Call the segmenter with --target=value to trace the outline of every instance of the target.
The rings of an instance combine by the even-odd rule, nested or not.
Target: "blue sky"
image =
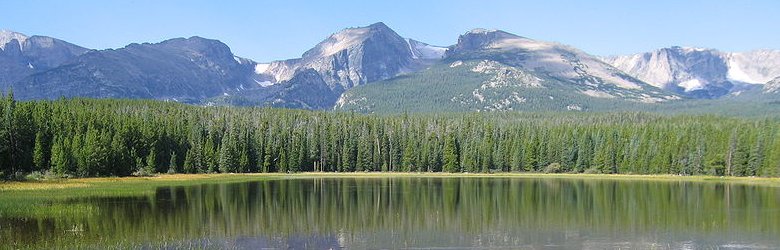
[[[85,47],[101,49],[122,47],[133,42],[156,42],[175,37],[187,37],[195,35],[221,40],[230,46],[235,54],[260,61],[267,61],[297,57],[330,34],[347,27],[364,26],[381,20],[401,35],[437,45],[450,45],[456,43],[458,35],[476,27],[500,29],[516,34],[536,39],[560,42],[574,46],[596,55],[627,54],[675,45],[718,48],[727,51],[740,51],[763,48],[780,49],[780,1],[773,0],[757,1],[682,0],[676,1],[556,1],[463,1],[459,0],[441,1],[372,1],[368,0],[356,1],[259,1],[139,0],[135,1],[73,0],[63,1],[12,0],[3,2],[4,13],[0,17],[0,29],[8,29],[31,35],[35,34],[53,36]]]

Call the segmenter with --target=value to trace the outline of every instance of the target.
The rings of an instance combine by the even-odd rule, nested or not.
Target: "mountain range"
[[[131,44],[122,48],[101,50],[87,49],[52,37],[27,35],[9,31],[0,31],[0,87],[13,90],[16,97],[24,100],[69,97],[116,98],[138,98],[168,100],[201,105],[273,106],[290,108],[352,110],[363,112],[434,111],[483,111],[514,110],[518,111],[571,110],[577,111],[654,110],[712,100],[721,103],[744,101],[774,103],[780,88],[780,50],[759,50],[739,53],[697,48],[673,47],[634,55],[599,57],[560,43],[535,40],[498,30],[474,29],[459,36],[456,44],[449,46],[435,46],[399,35],[382,22],[363,27],[347,28],[331,35],[298,58],[261,63],[234,55],[228,46],[220,41],[198,37],[176,38],[156,43]],[[741,95],[753,98],[732,98]]]
[[[752,85],[763,84],[780,75],[780,50],[759,50],[738,53],[728,52],[723,52],[713,49],[681,47],[665,48],[650,52],[625,56],[616,56],[603,58],[604,61],[639,79],[657,87],[671,90],[683,95],[695,98],[717,98]]]

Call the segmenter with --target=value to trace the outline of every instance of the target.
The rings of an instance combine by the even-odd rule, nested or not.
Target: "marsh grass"
[[[151,191],[155,188],[161,186],[193,185],[213,183],[234,182],[288,178],[377,178],[400,177],[475,177],[546,178],[596,179],[619,180],[669,181],[720,182],[725,182],[742,184],[780,186],[780,178],[752,177],[725,177],[701,176],[655,175],[609,174],[579,174],[557,173],[550,174],[540,173],[446,173],[414,172],[401,173],[373,172],[346,172],[340,173],[326,172],[308,172],[291,174],[269,173],[225,174],[164,174],[152,177],[109,177],[31,181],[0,182],[0,194],[10,194],[15,192],[44,191],[61,190],[56,192],[45,192],[47,196],[52,195],[56,196],[60,193],[85,194],[100,194],[105,192],[125,194],[142,194],[146,191]]]
[[[432,173],[425,172],[419,173],[350,172],[344,173],[328,173],[311,172],[307,173],[283,174],[274,173],[232,174],[165,174],[152,177],[111,177],[13,182],[0,183],[0,217],[65,218],[76,219],[86,217],[96,212],[94,208],[86,207],[82,204],[69,204],[63,201],[81,198],[106,197],[129,197],[153,194],[158,187],[227,183],[281,179],[320,178],[540,178],[609,180],[624,181],[702,182],[725,183],[741,185],[755,185],[780,187],[780,178],[732,177],[657,175],[617,175],[595,174],[554,174],[532,173]]]
[[[332,224],[330,231],[347,226],[354,229],[369,225],[374,228],[393,227],[399,218],[406,224],[414,224],[426,219],[451,218],[450,224],[481,231],[480,225],[493,225],[499,222],[522,222],[529,226],[538,223],[558,225],[575,225],[593,223],[588,217],[581,217],[586,206],[573,206],[582,202],[603,208],[609,213],[597,220],[600,227],[634,225],[638,227],[651,226],[717,231],[734,222],[739,231],[752,225],[764,227],[777,220],[770,213],[762,217],[737,217],[733,222],[722,214],[735,215],[723,209],[723,199],[734,201],[734,206],[747,211],[763,211],[760,204],[775,204],[774,188],[759,188],[755,187],[780,187],[780,178],[718,177],[702,176],[571,174],[513,173],[406,173],[349,172],[342,173],[252,174],[180,174],[149,177],[118,177],[50,180],[0,183],[0,227],[10,225],[11,230],[0,230],[0,241],[17,240],[9,246],[16,248],[62,248],[67,246],[90,249],[117,248],[221,248],[226,246],[204,241],[206,236],[216,239],[230,238],[238,233],[261,236],[263,232],[288,233],[303,228],[312,220],[323,219],[317,222],[323,229]],[[710,197],[703,205],[683,198],[690,193],[695,196]],[[155,206],[175,203],[176,197],[192,206],[182,208]],[[632,217],[635,213],[624,208],[640,202],[643,216]],[[417,211],[442,211],[435,216],[424,212],[408,217],[400,217],[399,209],[413,214]],[[719,186],[728,186],[734,199],[716,194]],[[380,203],[390,194],[403,194],[391,203]],[[287,179],[331,179],[326,181],[263,181]],[[712,225],[684,224],[703,220],[712,221]],[[36,240],[26,240],[25,234],[42,235]],[[455,202],[458,197],[470,197],[470,202]],[[503,217],[485,216],[510,210]],[[698,213],[700,206],[706,208],[707,213]],[[541,206],[551,206],[555,209],[537,209]],[[557,202],[541,202],[543,197]],[[493,181],[488,178],[516,179]],[[678,192],[682,187],[691,188],[685,192]],[[649,218],[666,218],[670,219],[658,221]],[[313,190],[305,187],[328,187]],[[687,185],[700,182],[707,185]],[[33,228],[29,232],[18,229]]]

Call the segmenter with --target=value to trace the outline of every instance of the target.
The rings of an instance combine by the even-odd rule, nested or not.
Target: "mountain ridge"
[[[672,90],[680,94],[696,98],[716,98],[747,87],[744,85],[762,84],[780,75],[780,50],[757,50],[745,52],[723,52],[715,49],[672,46],[668,48],[663,48],[648,52],[623,56],[614,56],[601,58],[606,62],[637,78],[657,87]]]
[[[406,87],[423,88],[412,92],[429,94],[417,98],[444,98],[437,91],[448,92],[440,88],[456,86],[447,100],[470,110],[515,110],[525,103],[537,108],[554,106],[553,110],[595,110],[624,105],[663,103],[689,98],[718,98],[752,91],[762,84],[766,86],[759,96],[775,93],[776,78],[770,77],[780,70],[780,52],[772,50],[758,50],[747,52],[723,52],[712,49],[675,47],[629,56],[598,57],[563,43],[536,40],[496,29],[475,28],[459,35],[456,43],[449,46],[436,46],[400,35],[381,21],[370,25],[343,29],[330,35],[297,58],[261,63],[233,54],[229,46],[217,40],[198,37],[168,39],[157,43],[133,43],[118,49],[92,50],[49,37],[31,36],[9,31],[0,32],[0,70],[12,72],[16,79],[4,80],[6,88],[10,85],[21,99],[48,99],[79,96],[102,98],[149,98],[205,105],[245,105],[313,109],[344,109],[357,100],[360,91],[397,82],[407,82]],[[448,79],[449,83],[439,82],[440,89],[424,89],[437,84],[422,84],[420,80],[435,82],[439,80],[426,78]],[[672,58],[670,65],[657,65],[658,58]],[[48,47],[57,48],[58,53],[33,51]],[[397,102],[411,101],[405,98],[390,100]],[[450,78],[450,73],[463,78]],[[350,91],[359,86],[359,91]]]

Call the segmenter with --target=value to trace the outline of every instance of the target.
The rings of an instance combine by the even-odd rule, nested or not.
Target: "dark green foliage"
[[[761,176],[777,176],[780,172],[780,122],[773,119],[741,119],[712,116],[666,116],[640,113],[588,114],[560,113],[489,113],[379,116],[263,108],[200,107],[152,101],[74,99],[53,101],[16,102],[9,95],[0,101],[0,142],[0,171],[6,179],[35,171],[44,172],[49,170],[55,175],[86,176],[126,176],[135,173],[145,175],[162,172],[206,173],[211,172],[385,171],[502,172],[598,172],[602,173]]]
[[[443,164],[442,171],[447,172],[459,172],[460,170],[459,155],[459,151],[457,142],[453,134],[447,134],[445,141],[443,160]]]

